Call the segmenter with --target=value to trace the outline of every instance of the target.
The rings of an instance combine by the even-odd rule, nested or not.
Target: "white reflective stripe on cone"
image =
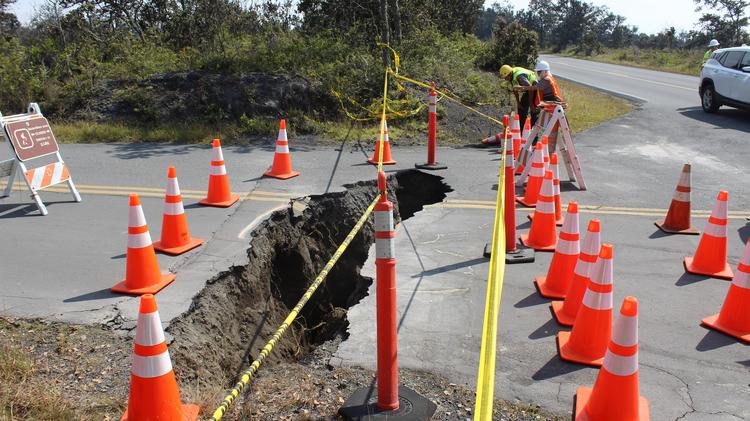
[[[164,214],[167,215],[180,215],[184,213],[184,208],[183,203],[181,200],[180,202],[174,203],[167,203],[165,202],[164,210]]]
[[[742,271],[738,270],[732,282],[732,284],[738,287],[745,289],[750,289],[750,274]]]
[[[143,248],[152,245],[152,242],[149,231],[143,233],[137,234],[128,234],[128,241],[127,248]]]
[[[704,234],[707,234],[719,238],[723,238],[727,236],[727,225],[720,225],[709,222],[706,226],[704,230]]]
[[[168,181],[166,189],[166,195],[171,196],[176,196],[181,194],[179,187],[178,182],[176,178],[169,178]]]
[[[172,371],[172,365],[168,351],[166,351],[161,354],[154,356],[141,356],[134,354],[132,363],[131,372],[134,375],[141,378],[153,378],[162,376]]]
[[[165,342],[165,338],[158,311],[150,313],[140,313],[138,316],[135,339],[135,343],[142,346],[153,346]]]
[[[619,376],[628,376],[634,374],[638,371],[638,355],[637,353],[631,356],[622,356],[615,354],[608,349],[607,348],[603,364],[603,368],[610,373]]]
[[[429,106],[429,112],[432,113],[436,113],[436,104],[432,103],[430,103]]]
[[[590,272],[592,268],[596,264],[593,262],[589,262],[582,260],[579,255],[579,258],[574,269],[574,273],[580,276],[588,277]]]
[[[210,175],[214,175],[217,176],[222,175],[226,175],[226,167],[223,165],[219,166],[211,166]]]
[[[536,206],[536,211],[538,211],[534,213],[554,214],[554,202],[552,201],[548,202],[546,201],[538,200]]]
[[[561,254],[568,255],[575,255],[579,254],[579,241],[571,241],[562,239],[558,239],[558,242],[555,251]]]
[[[287,133],[287,129],[283,129],[279,131],[279,133],[277,141],[279,140],[282,141],[288,141]]]
[[[277,143],[275,151],[276,153],[287,154],[289,153],[289,149],[288,144],[286,145],[281,145]]]
[[[223,153],[221,147],[214,147],[216,148],[212,148],[212,161],[223,161]]]
[[[128,219],[129,223],[128,227],[140,227],[146,225],[146,221],[141,205],[135,206],[129,206],[129,217]]]
[[[376,238],[376,258],[381,259],[390,259],[395,258],[395,251],[394,242],[392,238],[388,238],[384,239]]]
[[[690,188],[691,184],[691,175],[690,171],[686,172],[683,171],[680,176],[680,177],[678,181],[678,186]]]
[[[374,231],[387,232],[394,231],[394,223],[392,211],[374,211],[375,217],[375,224]]]
[[[532,164],[531,170],[530,173],[531,176],[535,176],[541,178],[544,176],[544,169],[543,164],[541,167],[537,167]]]
[[[638,345],[638,320],[637,316],[625,316],[620,314],[615,321],[614,327],[612,331],[612,342],[620,346],[627,347]]]
[[[685,192],[675,191],[673,196],[673,200],[684,202],[690,202],[690,192]]]
[[[613,308],[613,298],[611,292],[607,293],[603,293],[597,292],[587,289],[583,298],[582,304],[587,307],[596,310],[609,310]]]
[[[726,219],[728,210],[728,202],[724,200],[716,200],[715,204],[712,210],[712,214],[711,215],[719,219]]]

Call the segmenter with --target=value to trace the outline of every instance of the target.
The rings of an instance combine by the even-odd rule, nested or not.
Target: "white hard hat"
[[[712,47],[719,46],[720,44],[717,39],[713,39],[709,42],[708,47]]]
[[[537,63],[534,70],[537,71],[550,71],[550,68],[549,63],[543,60],[541,60],[537,62]]]

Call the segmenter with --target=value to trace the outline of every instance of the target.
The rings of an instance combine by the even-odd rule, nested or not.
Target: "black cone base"
[[[511,252],[506,252],[506,264],[529,263],[533,263],[535,260],[535,255],[534,250],[529,248],[525,248],[522,246],[517,246],[516,250]],[[491,257],[491,244],[486,243],[484,248],[483,255],[486,259]]]

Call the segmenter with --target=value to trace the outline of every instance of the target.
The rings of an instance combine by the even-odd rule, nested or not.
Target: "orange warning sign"
[[[6,131],[14,150],[20,161],[25,161],[36,158],[55,153],[58,151],[58,146],[47,119],[43,117],[35,117],[27,120],[8,123],[5,126]]]

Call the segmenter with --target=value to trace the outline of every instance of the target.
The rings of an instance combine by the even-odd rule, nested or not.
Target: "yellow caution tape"
[[[222,419],[229,407],[239,395],[239,394],[249,382],[251,378],[257,371],[262,363],[268,356],[272,352],[273,348],[296,318],[305,305],[325,279],[331,269],[345,251],[351,242],[362,227],[373,210],[381,194],[376,194],[374,199],[355,225],[313,282],[294,307],[270,339],[262,349],[259,355],[245,372],[243,372],[240,379],[221,404],[213,413],[212,420],[215,421]]]
[[[478,371],[477,392],[474,421],[491,421],[493,413],[495,369],[498,321],[504,277],[506,249],[504,210],[505,210],[505,166],[506,154],[503,153],[499,173],[492,242],[491,254],[488,279],[479,367]],[[503,150],[508,147],[506,136]]]

